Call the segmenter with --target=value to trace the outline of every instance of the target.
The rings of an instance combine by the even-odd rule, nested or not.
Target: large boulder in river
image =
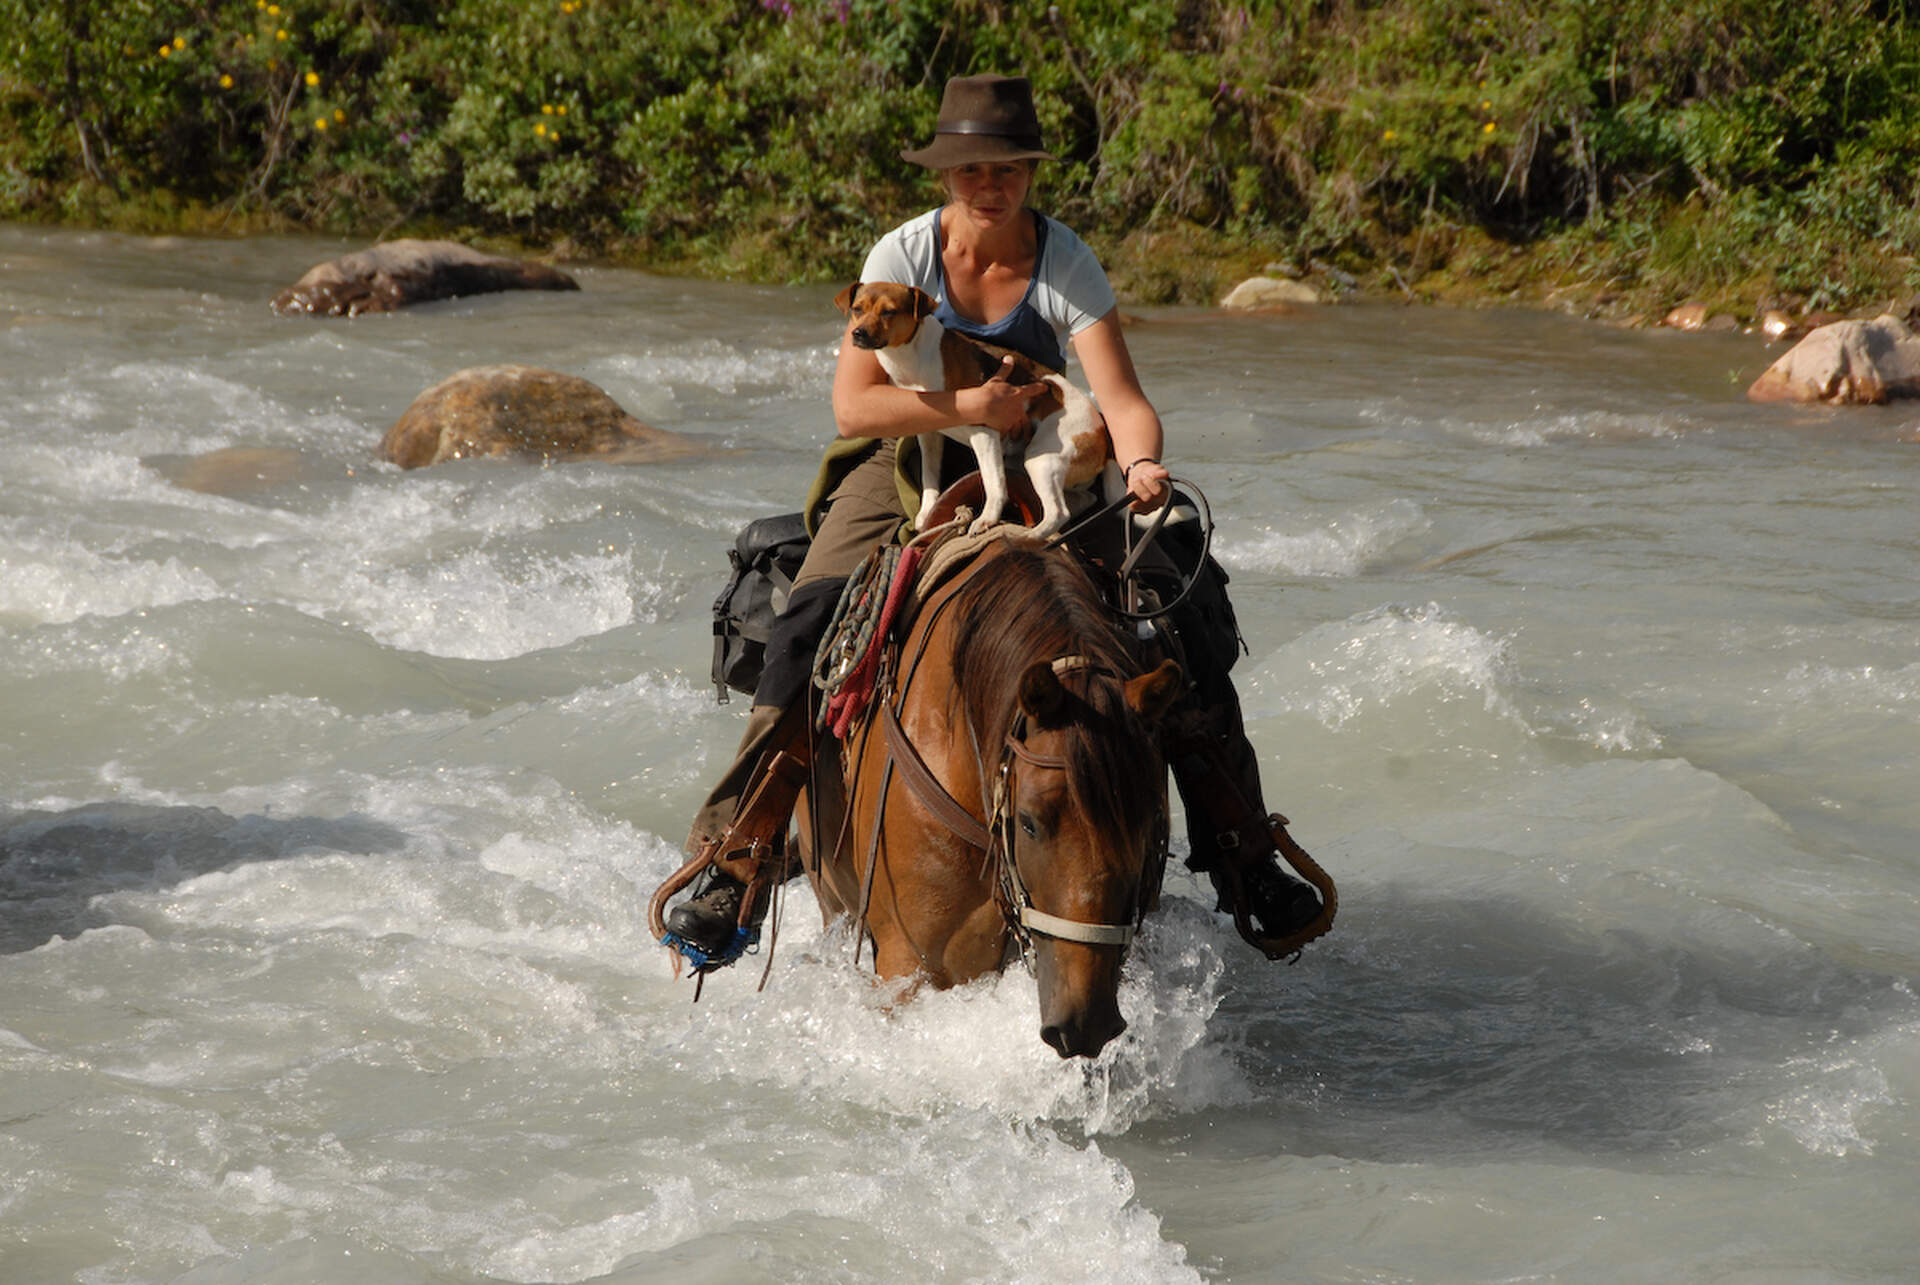
[[[623,463],[652,462],[699,452],[700,447],[686,438],[639,422],[596,385],[575,376],[530,366],[500,365],[464,369],[420,394],[381,441],[380,456],[407,470],[461,458],[517,455],[551,460],[587,457]]]
[[[1762,373],[1747,390],[1750,401],[1822,402],[1837,405],[1883,403],[1891,397],[1920,395],[1920,337],[1896,316],[1884,315],[1870,320],[1843,320],[1815,329]]]
[[[578,290],[578,283],[565,273],[543,264],[487,254],[455,242],[404,239],[388,242],[316,266],[271,301],[278,313],[338,316],[390,311],[415,303],[475,294],[513,290]]]

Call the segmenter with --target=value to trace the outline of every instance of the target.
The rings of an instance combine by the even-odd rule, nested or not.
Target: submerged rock
[[[467,368],[421,393],[385,435],[379,455],[407,470],[461,458],[520,455],[546,460],[589,457],[624,463],[652,462],[697,453],[704,448],[679,435],[644,424],[630,415],[602,390],[582,377],[517,364]]]
[[[316,266],[275,297],[271,305],[278,313],[335,316],[391,311],[411,304],[475,294],[514,290],[578,290],[578,283],[565,273],[543,264],[486,254],[455,242],[404,239],[380,244]]]
[[[235,446],[195,455],[155,455],[141,461],[180,488],[200,492],[238,498],[291,483],[328,480],[351,475],[351,471],[289,447]]]
[[[1750,401],[1822,402],[1837,405],[1882,403],[1892,397],[1920,395],[1920,338],[1898,317],[1884,315],[1871,320],[1843,320],[1815,329],[1762,373],[1747,390]]]
[[[1238,310],[1283,309],[1300,305],[1314,305],[1322,301],[1319,293],[1314,287],[1304,282],[1266,277],[1255,277],[1242,282],[1226,295],[1220,305],[1223,309]]]

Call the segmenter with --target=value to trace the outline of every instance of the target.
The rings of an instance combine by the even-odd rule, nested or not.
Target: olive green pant
[[[906,518],[895,483],[894,444],[888,440],[846,475],[828,499],[807,554],[795,578],[786,609],[775,619],[766,648],[768,658],[735,756],[697,812],[688,839],[688,850],[695,852],[722,835],[756,777],[761,761],[804,730],[804,722],[781,721],[788,707],[806,698],[812,659],[843,584],[874,549],[894,539]]]

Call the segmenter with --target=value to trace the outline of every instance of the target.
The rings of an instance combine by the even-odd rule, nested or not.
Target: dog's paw
[[[974,520],[968,527],[968,535],[977,536],[1000,524],[1000,517],[983,515]]]

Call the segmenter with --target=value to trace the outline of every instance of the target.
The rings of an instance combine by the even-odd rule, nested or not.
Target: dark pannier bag
[[[762,672],[766,645],[774,619],[785,608],[792,583],[811,545],[800,512],[757,519],[744,528],[727,554],[732,568],[727,584],[713,604],[714,643],[711,674],[720,704],[729,702],[729,688],[751,696]]]

